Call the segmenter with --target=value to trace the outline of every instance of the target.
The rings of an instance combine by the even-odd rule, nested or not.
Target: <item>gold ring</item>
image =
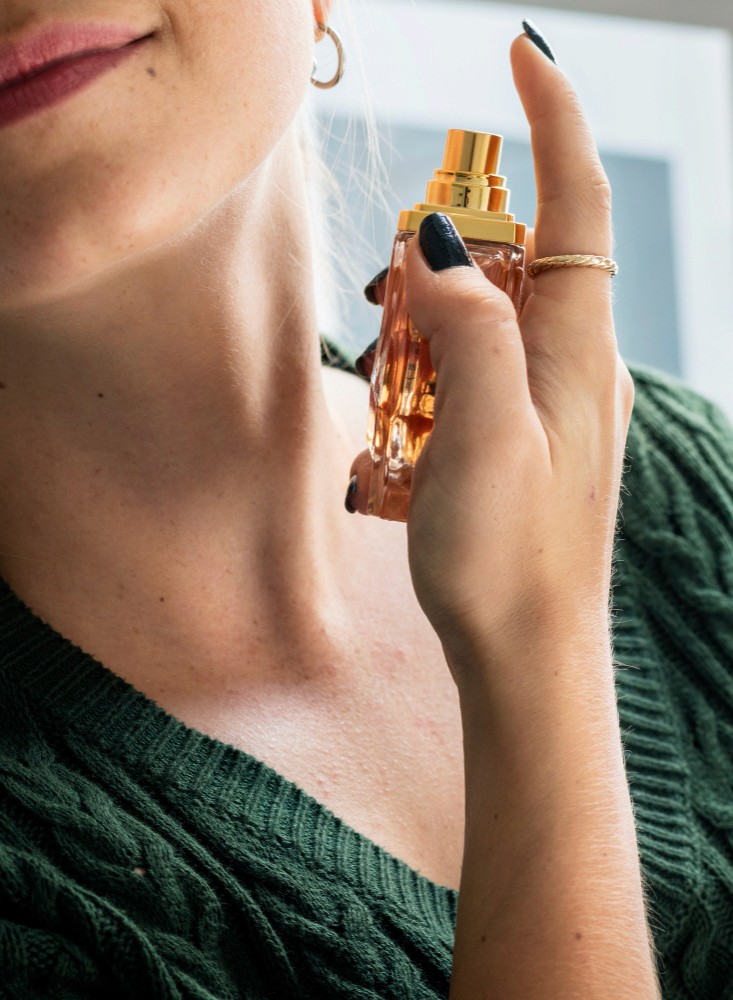
[[[533,261],[527,266],[527,274],[533,277],[542,271],[551,269],[578,266],[582,266],[602,269],[614,276],[618,273],[618,264],[610,258],[596,255],[576,254],[567,254],[540,258]]]

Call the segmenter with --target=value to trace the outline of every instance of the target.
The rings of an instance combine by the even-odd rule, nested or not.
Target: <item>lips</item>
[[[142,33],[137,29],[126,26],[95,23],[61,24],[57,23],[0,45],[0,129],[58,105],[89,86],[103,75],[131,59],[153,39],[155,32]]]
[[[128,26],[94,23],[51,24],[26,37],[0,44],[0,91],[47,70],[57,64],[75,57],[113,51],[145,36],[145,32]]]

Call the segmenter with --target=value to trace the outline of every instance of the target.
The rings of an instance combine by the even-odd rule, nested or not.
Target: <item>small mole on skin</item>
[[[496,813],[495,812],[494,817],[495,820],[498,819],[499,815],[500,814]]]
[[[147,72],[151,77],[155,77],[157,75],[155,69],[152,67],[147,67]]]
[[[582,933],[580,932],[576,932],[575,934],[575,938],[579,941],[582,937]]]
[[[4,389],[5,387],[5,383],[0,383],[0,389]]]
[[[162,596],[159,598],[160,602],[164,602],[165,600],[164,596]]]
[[[100,392],[97,394],[98,398],[103,398],[104,396],[104,394]]]
[[[480,939],[480,940],[482,943],[486,941],[486,934],[483,934]]]

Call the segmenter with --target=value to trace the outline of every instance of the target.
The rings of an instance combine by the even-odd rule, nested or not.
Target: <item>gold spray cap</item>
[[[495,134],[456,129],[450,129],[447,135],[442,167],[434,171],[434,178],[427,184],[426,203],[415,205],[414,211],[401,212],[399,226],[401,230],[416,231],[423,217],[432,212],[442,211],[449,215],[464,238],[524,244],[527,226],[517,223],[508,211],[510,192],[506,187],[506,178],[498,174],[503,137]]]
[[[427,187],[426,202],[450,207],[473,208],[478,210],[504,213],[508,212],[509,192],[505,186],[506,178],[498,175],[498,170],[503,138],[499,135],[454,129],[448,131],[442,167],[434,172],[434,179],[429,182]]]

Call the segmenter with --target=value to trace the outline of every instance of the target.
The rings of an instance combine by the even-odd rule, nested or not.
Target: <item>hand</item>
[[[535,634],[572,635],[577,629],[606,629],[612,553],[625,443],[633,405],[633,382],[618,352],[612,316],[611,276],[604,271],[582,268],[545,271],[532,281],[518,320],[509,298],[472,266],[432,271],[416,239],[409,244],[406,273],[408,310],[428,345],[437,377],[434,428],[415,466],[407,529],[410,570],[417,597],[442,642],[459,686],[476,650],[484,663],[522,648]],[[511,50],[515,82],[531,128],[537,183],[536,254],[589,253],[612,256],[610,190],[589,129],[568,79],[524,36],[518,37]],[[358,482],[351,504],[364,513],[369,452],[362,452],[351,465]]]
[[[378,273],[366,286],[364,290],[364,295],[371,304],[383,307],[385,298],[387,279],[389,268],[387,267]],[[356,360],[355,365],[357,373],[367,381],[371,378],[377,343],[376,338],[362,353]],[[525,244],[525,258],[528,263],[534,259],[534,229],[528,227]],[[532,285],[532,278],[527,276],[524,283],[520,310],[530,293]]]

